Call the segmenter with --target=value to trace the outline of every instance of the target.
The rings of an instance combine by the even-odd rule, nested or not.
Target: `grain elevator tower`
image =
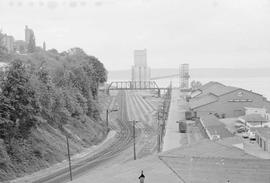
[[[189,89],[189,77],[190,79],[189,70],[189,64],[181,64],[180,69],[179,67],[180,83],[180,90],[185,90]]]

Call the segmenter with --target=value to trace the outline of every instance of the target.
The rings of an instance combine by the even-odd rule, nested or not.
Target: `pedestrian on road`
[[[145,175],[144,177],[143,171],[142,169],[141,174],[139,177],[140,183],[144,183]]]

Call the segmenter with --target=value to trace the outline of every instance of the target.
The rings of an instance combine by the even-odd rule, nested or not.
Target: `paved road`
[[[126,100],[126,96],[124,92],[119,92],[117,99],[119,102],[120,108],[118,122],[121,132],[117,136],[114,142],[112,143],[108,146],[98,152],[94,155],[90,157],[89,158],[75,164],[73,162],[72,166],[73,178],[75,178],[95,167],[118,155],[123,151],[131,146],[133,141],[132,134],[132,127],[130,123],[127,123],[128,119],[127,112]],[[64,168],[64,169],[59,170],[48,176],[35,181],[32,182],[34,183],[56,183],[67,182],[69,179],[69,173],[68,168]]]
[[[179,133],[178,128],[178,123],[175,122],[177,121],[186,119],[185,118],[186,105],[184,99],[179,97],[179,90],[177,89],[173,89],[172,91],[171,106],[170,104],[169,114],[166,126],[166,132],[164,138],[162,152],[167,151],[181,146],[181,141],[185,135],[186,134]]]

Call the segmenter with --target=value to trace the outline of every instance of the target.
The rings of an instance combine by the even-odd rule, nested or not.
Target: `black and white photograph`
[[[0,183],[270,183],[270,0],[0,0]]]

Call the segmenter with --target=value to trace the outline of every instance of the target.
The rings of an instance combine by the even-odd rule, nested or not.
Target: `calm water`
[[[233,86],[246,89],[249,90],[251,90],[257,93],[261,94],[266,97],[270,100],[270,77],[256,77],[250,78],[252,77],[247,77],[245,78],[215,78],[217,79],[211,78],[191,78],[190,81],[194,80],[202,82],[202,84],[204,84],[210,81],[216,81],[226,85]],[[165,79],[161,79],[156,81],[159,87],[167,87],[170,83],[171,80],[173,85],[173,86],[178,87],[179,85],[179,78],[169,78]],[[108,82],[114,81],[121,80],[121,79],[116,79],[118,80],[111,80]],[[122,78],[123,81],[127,80],[125,79],[127,78],[123,79]]]
[[[251,90],[255,92],[263,95],[268,98],[269,101],[270,99],[270,77],[258,77],[256,78],[219,78],[215,79],[211,78],[191,78],[191,82],[192,80],[196,80],[201,82],[204,84],[210,81],[216,81],[224,84],[227,85],[243,88],[249,90]],[[158,85],[163,87],[168,86],[169,82],[172,81],[173,86],[179,86],[179,79],[177,78],[174,78],[170,79],[165,79],[157,80]]]

